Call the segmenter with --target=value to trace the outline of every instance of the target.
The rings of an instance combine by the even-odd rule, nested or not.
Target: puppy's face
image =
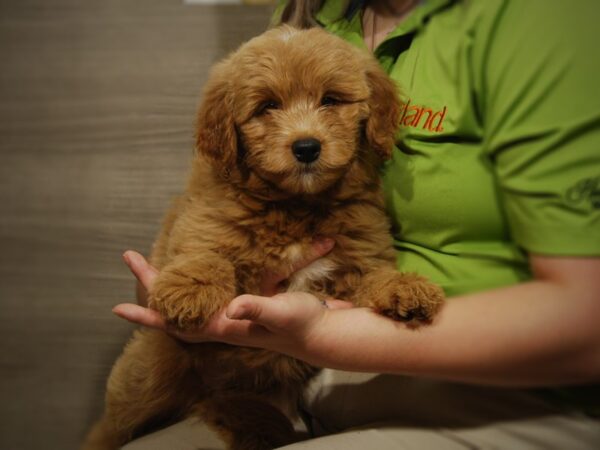
[[[381,158],[388,156],[392,146],[399,110],[395,86],[381,71],[370,57],[336,37],[317,29],[298,31],[287,26],[270,31],[249,42],[217,67],[208,82],[199,118],[198,150],[211,158],[225,175],[231,177],[233,172],[245,172],[245,179],[291,195],[314,194],[324,191],[346,175],[356,165],[371,159],[368,152],[377,152]]]

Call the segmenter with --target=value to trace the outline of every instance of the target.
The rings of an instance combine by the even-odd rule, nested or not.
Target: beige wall
[[[181,0],[0,0],[0,431],[0,449],[75,449],[83,433],[100,411],[103,387],[110,367],[133,327],[111,316],[111,305],[132,298],[132,279],[119,257],[128,247],[147,252],[170,197],[181,189],[191,153],[194,114],[199,92],[211,64],[242,41],[260,32],[267,25],[270,7],[226,6],[184,6]]]

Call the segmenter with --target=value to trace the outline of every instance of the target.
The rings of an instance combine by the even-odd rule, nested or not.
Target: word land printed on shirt
[[[443,132],[443,123],[447,113],[447,108],[445,105],[440,109],[436,109],[422,105],[412,103],[412,99],[409,99],[401,105],[401,112],[400,121],[401,125],[405,127],[418,128],[432,132],[437,133]]]

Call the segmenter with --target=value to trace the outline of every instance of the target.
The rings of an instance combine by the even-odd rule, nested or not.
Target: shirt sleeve
[[[484,128],[486,153],[496,175],[501,198],[512,239],[529,252],[548,255],[581,256],[600,255],[600,61],[597,48],[600,37],[596,21],[600,11],[600,2],[578,0],[567,2],[556,0],[507,1],[496,11],[486,33],[488,37],[481,52],[481,101],[479,106]]]
[[[285,8],[287,4],[287,0],[277,0],[272,14],[270,20],[270,27],[274,27],[280,24],[281,22],[281,17]]]

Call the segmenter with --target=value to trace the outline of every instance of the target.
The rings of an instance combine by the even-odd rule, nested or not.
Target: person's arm
[[[316,364],[345,370],[403,373],[467,382],[498,385],[538,386],[588,382],[600,380],[600,279],[600,259],[554,258],[535,256],[531,258],[536,280],[520,285],[449,299],[433,325],[412,330],[366,311],[334,311],[327,315],[322,324],[311,333],[306,348],[290,353]]]
[[[561,258],[534,256],[531,259],[535,280],[515,286],[449,299],[433,324],[413,329],[363,308],[344,308],[347,303],[331,301],[325,309],[315,297],[303,293],[281,294],[271,298],[246,295],[234,299],[228,308],[201,329],[186,335],[171,330],[179,338],[193,342],[216,340],[238,345],[261,347],[287,354],[319,366],[355,371],[407,374],[489,385],[538,386],[600,381],[600,328],[597,323],[600,312],[600,258]],[[132,305],[119,305],[114,310],[120,316],[143,325],[166,329],[156,312]],[[138,276],[146,270],[144,264],[130,266]]]

